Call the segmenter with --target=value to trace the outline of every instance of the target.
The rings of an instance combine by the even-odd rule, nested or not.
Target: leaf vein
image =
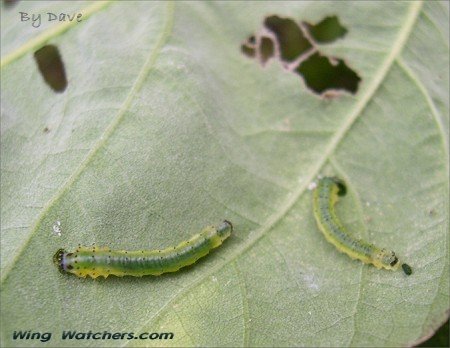
[[[2,283],[6,280],[11,270],[28,245],[38,229],[41,223],[52,206],[58,202],[82,174],[96,154],[105,144],[109,138],[123,119],[126,112],[129,108],[134,97],[139,92],[155,62],[172,29],[173,22],[174,6],[173,2],[168,2],[166,20],[159,38],[155,45],[152,49],[147,59],[137,77],[135,82],[123,104],[116,116],[102,134],[97,142],[88,153],[78,167],[66,181],[61,188],[44,206],[36,221],[33,225],[31,232],[26,241],[22,246],[9,267],[2,272]]]

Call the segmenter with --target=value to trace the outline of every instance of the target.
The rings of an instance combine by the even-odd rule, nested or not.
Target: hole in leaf
[[[63,92],[67,86],[67,82],[65,70],[59,51],[57,47],[53,45],[46,45],[35,52],[34,56],[40,72],[42,76],[48,85],[56,92]]]
[[[315,25],[305,22],[302,23],[307,29],[311,36],[316,42],[321,43],[330,43],[336,40],[345,36],[348,30],[340,24],[337,16],[330,16],[332,17],[327,17]]]
[[[299,26],[292,20],[287,18],[282,18],[275,15],[266,18],[264,24],[266,28],[272,31],[276,35],[279,45],[282,59],[289,62],[294,60],[312,47],[311,43],[305,37]]]
[[[305,60],[294,70],[303,77],[308,87],[320,94],[327,90],[334,89],[346,90],[354,94],[358,90],[358,85],[361,79],[352,69],[350,69],[342,59],[333,58],[331,59],[318,53],[315,53]]]
[[[349,67],[343,59],[322,54],[319,47],[316,43],[329,43],[345,36],[347,32],[346,28],[340,24],[338,17],[334,15],[326,17],[315,25],[304,21],[299,26],[295,20],[274,15],[265,18],[263,26],[258,33],[250,36],[241,46],[242,53],[251,58],[256,58],[264,66],[267,61],[274,57],[280,60],[285,69],[302,77],[307,87],[322,98],[331,99],[342,96],[344,92],[356,93],[361,79],[356,72]]]
[[[274,55],[274,45],[272,41],[269,37],[262,37],[259,49],[260,51],[261,63],[264,64]]]
[[[251,58],[253,58],[255,55],[255,48],[249,46],[245,44],[244,43],[241,47],[241,50],[243,54]]]
[[[241,45],[241,50],[243,54],[251,58],[255,57],[255,53],[256,53],[255,49],[256,39],[254,35],[251,35],[244,44]]]

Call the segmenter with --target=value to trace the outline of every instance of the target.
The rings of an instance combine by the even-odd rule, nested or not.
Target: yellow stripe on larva
[[[383,248],[381,249],[371,244],[360,239],[356,239],[350,235],[336,215],[334,207],[338,200],[339,196],[344,196],[346,193],[346,187],[343,181],[335,177],[325,177],[320,179],[313,193],[313,209],[315,218],[318,226],[328,242],[332,243],[338,250],[348,255],[353,259],[357,259],[367,264],[372,264],[379,269],[384,268],[390,270],[398,270],[400,264],[405,274],[410,275],[412,272],[411,267],[405,263],[400,263],[394,252]]]
[[[53,259],[59,270],[64,273],[71,273],[79,277],[84,277],[88,276],[95,278],[102,276],[106,278],[110,275],[121,276],[135,276],[140,277],[146,275],[158,275],[169,272],[176,272],[181,268],[192,264],[209,253],[213,249],[219,246],[230,236],[233,229],[232,224],[225,220],[218,227],[208,226],[188,240],[181,243],[175,246],[160,250],[140,250],[136,251],[118,250],[111,250],[106,247],[79,247],[73,252],[68,253],[63,249],[59,249],[54,256]]]

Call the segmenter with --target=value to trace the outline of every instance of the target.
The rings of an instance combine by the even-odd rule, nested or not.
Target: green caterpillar
[[[121,276],[135,276],[140,277],[146,275],[152,275],[156,276],[169,272],[176,272],[181,268],[195,263],[199,259],[205,256],[213,249],[219,246],[231,235],[233,228],[231,222],[225,220],[218,227],[210,226],[205,227],[202,231],[186,241],[181,242],[178,246],[171,247],[161,250],[145,250],[131,251],[121,250],[115,251],[105,247],[78,247],[74,252],[68,253],[63,249],[59,249],[53,257],[53,261],[62,273],[71,273],[84,278],[88,276],[95,278],[102,276],[106,278],[110,275]]]
[[[346,193],[346,188],[343,181],[335,177],[325,177],[320,179],[313,193],[313,205],[314,215],[318,226],[324,235],[328,242],[332,243],[338,250],[348,255],[353,259],[357,259],[367,264],[372,264],[379,269],[384,268],[390,270],[398,270],[400,265],[406,275],[412,275],[412,269],[408,264],[399,262],[398,258],[393,251],[382,249],[362,240],[353,238],[346,230],[336,215],[334,208],[339,196],[344,196]]]

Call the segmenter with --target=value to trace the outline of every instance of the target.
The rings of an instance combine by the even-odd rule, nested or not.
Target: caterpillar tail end
[[[345,182],[337,177],[332,177],[331,180],[333,180],[336,185],[337,185],[338,189],[338,196],[342,197],[346,195],[347,191],[347,188]]]
[[[412,274],[412,269],[408,264],[404,263],[401,265],[402,269],[407,276],[408,274],[408,276]]]

